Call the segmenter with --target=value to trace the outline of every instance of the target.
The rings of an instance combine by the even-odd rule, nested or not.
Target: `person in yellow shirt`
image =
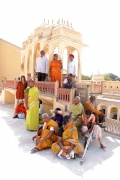
[[[89,99],[84,105],[84,109],[90,109],[95,116],[97,126],[98,125],[100,125],[100,127],[105,128],[105,126],[103,126],[103,124],[105,121],[105,114],[101,111],[103,110],[97,110],[96,101],[96,97],[93,95],[91,95]]]

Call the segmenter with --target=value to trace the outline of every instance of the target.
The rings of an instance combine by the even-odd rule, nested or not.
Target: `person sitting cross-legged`
[[[58,131],[59,127],[58,128],[58,123],[53,120],[50,119],[48,114],[46,113],[45,112],[42,116],[44,122],[43,127],[39,130],[39,134],[38,132],[37,135],[32,138],[34,140],[36,137],[36,144],[35,149],[34,147],[31,151],[31,153],[33,153],[37,152],[41,150],[50,148],[52,144],[53,143],[57,141],[57,135],[56,135]]]
[[[69,115],[65,115],[67,116],[64,116],[63,120],[63,124],[60,128],[58,132],[58,137],[57,142],[53,143],[51,147],[55,155],[56,155],[61,158],[68,159],[74,158],[77,156],[75,155],[81,156],[83,155],[84,149],[83,145],[79,142],[78,137],[78,133],[77,129],[74,125],[73,123],[74,121]]]

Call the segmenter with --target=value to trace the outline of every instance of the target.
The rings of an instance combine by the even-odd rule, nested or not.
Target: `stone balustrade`
[[[35,85],[40,91],[40,93],[49,95],[56,96],[57,95],[56,92],[56,88],[58,88],[58,83],[57,82],[53,83],[55,82],[47,82],[38,81],[34,83],[36,84]]]
[[[3,82],[2,85],[2,89],[3,91],[5,87],[9,88],[16,89],[16,88],[18,81],[16,80],[7,80]]]
[[[57,92],[57,96],[58,100],[66,102],[70,102],[71,99],[71,95],[72,89],[58,88]]]
[[[112,134],[119,136],[120,136],[120,121],[114,119],[106,118],[105,126],[106,125],[105,131]]]

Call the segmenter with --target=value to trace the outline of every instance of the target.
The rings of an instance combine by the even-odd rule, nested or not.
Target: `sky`
[[[118,0],[42,0],[0,0],[0,38],[1,38],[22,48],[22,42],[25,41],[32,32],[43,23],[44,19],[47,21],[52,21],[52,18],[55,22],[59,19],[67,20],[73,24],[74,29],[82,34],[83,43],[88,45],[88,47],[83,48],[82,55],[82,74],[91,75],[98,72],[102,74],[108,73],[112,73],[120,77],[120,70],[119,66],[120,58],[120,1]]]

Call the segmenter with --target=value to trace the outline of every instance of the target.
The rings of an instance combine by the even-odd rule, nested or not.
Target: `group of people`
[[[39,82],[40,81],[45,81],[47,78],[49,76],[52,82],[56,82],[57,79],[59,83],[59,87],[61,87],[61,69],[63,68],[62,61],[58,59],[58,54],[54,54],[53,58],[54,59],[50,61],[50,65],[48,62],[48,60],[46,56],[45,57],[45,53],[42,49],[42,51],[40,51],[40,57],[37,58],[36,62],[36,66],[35,71]],[[67,74],[69,74],[71,76],[75,78],[76,74],[76,66],[74,60],[74,55],[72,54],[69,55],[69,60],[67,70]],[[66,81],[62,83],[64,83],[64,86],[67,82]],[[69,86],[65,86],[68,87],[69,89]],[[71,87],[71,84],[70,85]]]
[[[36,143],[35,147],[31,151],[31,153],[37,152],[44,149],[52,148],[54,154],[61,158],[67,158],[65,159],[75,158],[76,155],[81,157],[84,152],[88,138],[91,132],[93,132],[91,139],[99,139],[100,148],[105,148],[102,142],[102,137],[101,128],[104,128],[103,124],[105,121],[105,116],[103,112],[97,109],[95,102],[95,96],[91,96],[87,102],[83,106],[80,101],[79,95],[74,98],[74,102],[71,108],[69,115],[63,116],[62,112],[60,108],[55,109],[51,118],[47,112],[42,114],[43,125],[39,125],[39,115],[40,97],[40,93],[37,87],[35,87],[35,79],[31,78],[28,83],[25,79],[25,76],[21,76],[21,80],[18,83],[16,90],[16,94],[14,118],[19,117],[20,113],[24,113],[26,122],[26,129],[30,131],[37,131],[37,134],[32,138],[34,142],[36,138]],[[81,144],[78,137],[78,132],[80,131],[83,136],[85,140],[84,145]],[[68,77],[70,78],[74,75],[68,73]],[[41,74],[38,76],[43,77],[43,75]],[[54,60],[50,62],[54,64]],[[64,86],[67,83],[63,82]]]
[[[36,135],[32,138],[34,142],[35,138],[36,139],[36,143],[35,147],[31,150],[31,154],[45,149],[52,148],[53,153],[59,157],[68,159],[77,157],[76,156],[76,155],[81,157],[83,155],[86,144],[91,131],[93,131],[91,139],[95,139],[99,140],[100,148],[106,148],[104,144],[103,146],[102,139],[102,133],[101,128],[100,126],[96,124],[96,121],[95,116],[90,109],[85,109],[81,103],[80,102],[80,98],[81,97],[77,96],[74,99],[74,103],[71,108],[71,112],[67,115],[63,117],[61,114],[61,110],[58,108],[55,109],[54,116],[50,117],[48,113],[44,113],[42,116],[44,123],[38,130]],[[81,144],[78,137],[78,131],[80,131],[83,136],[85,140],[84,145]]]

